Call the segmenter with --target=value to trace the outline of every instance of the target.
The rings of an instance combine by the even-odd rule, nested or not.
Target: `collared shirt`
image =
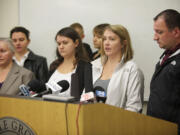
[[[27,59],[30,52],[31,51],[27,51],[21,59],[20,61],[17,60],[15,56],[13,56],[13,59],[18,65],[23,67],[26,59]]]
[[[180,44],[178,44],[174,49],[170,50],[166,50],[163,54],[163,58],[161,60],[161,65],[174,53],[179,49],[180,49]]]

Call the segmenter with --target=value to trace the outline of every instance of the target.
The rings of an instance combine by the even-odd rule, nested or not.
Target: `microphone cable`
[[[65,113],[66,123],[66,127],[67,135],[69,135],[68,120],[67,112],[68,104],[69,103],[65,103]]]
[[[81,101],[78,106],[78,108],[76,118],[76,123],[77,135],[79,135],[79,116],[80,110],[82,103]]]

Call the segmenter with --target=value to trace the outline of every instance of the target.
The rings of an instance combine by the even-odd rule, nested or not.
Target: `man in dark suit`
[[[159,47],[165,49],[165,52],[161,55],[160,60],[156,65],[156,69],[151,81],[150,88],[150,96],[147,109],[147,114],[151,116],[166,120],[172,122],[177,123],[180,127],[180,14],[177,10],[167,9],[158,14],[154,19],[154,32],[155,30],[154,39],[159,45]],[[180,135],[180,131],[178,131],[179,135]]]

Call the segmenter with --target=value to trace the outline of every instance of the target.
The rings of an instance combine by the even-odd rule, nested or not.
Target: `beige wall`
[[[7,37],[9,36],[9,32],[14,26],[18,25],[19,17],[19,0],[0,0],[0,37]]]

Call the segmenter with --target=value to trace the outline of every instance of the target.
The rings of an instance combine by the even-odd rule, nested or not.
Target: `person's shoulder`
[[[90,63],[92,63],[92,68],[95,69],[99,69],[103,67],[102,61],[101,58],[102,57],[98,58]]]
[[[137,63],[132,59],[130,60],[128,60],[125,64],[129,66],[132,66],[137,67]]]
[[[91,66],[92,64],[90,62],[83,60],[79,60],[78,64],[81,65]]]
[[[175,59],[178,61],[180,61],[180,50],[178,50],[178,54],[176,56],[175,54]]]
[[[130,60],[125,63],[125,67],[127,67],[131,69],[132,70],[139,70],[139,67],[137,63],[132,59]]]
[[[54,72],[58,66],[59,66],[61,62],[57,59],[55,60],[54,61],[50,63],[50,68],[49,68],[51,72]]]
[[[91,46],[87,43],[83,42],[82,44],[85,46],[86,46],[90,47]]]
[[[29,70],[25,68],[18,65],[14,62],[13,65],[14,70],[19,73],[22,74],[33,74],[32,71]]]
[[[35,60],[45,61],[46,59],[44,56],[38,55],[31,51],[30,52],[28,57]]]
[[[100,64],[101,62],[101,58],[100,57],[96,59],[91,62],[92,65]]]
[[[57,59],[56,59],[50,63],[50,65],[54,65],[55,64],[59,65],[60,63],[61,62]]]
[[[171,59],[170,62],[170,66],[173,67],[174,70],[176,71],[180,71],[179,68],[180,70],[180,53],[176,55],[171,58],[169,59]]]
[[[135,61],[131,59],[132,60],[127,61],[126,63],[126,67],[130,69],[129,70],[132,72],[135,72],[139,74],[141,77],[142,75],[142,79],[144,75],[142,70],[141,69]]]

